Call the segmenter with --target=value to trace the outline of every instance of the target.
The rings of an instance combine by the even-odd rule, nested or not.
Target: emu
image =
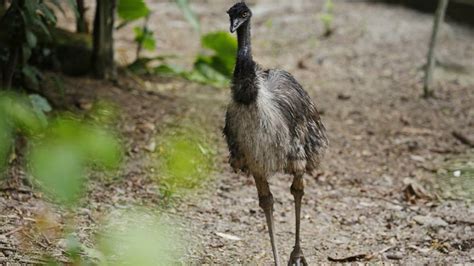
[[[251,23],[252,12],[244,2],[239,2],[230,8],[227,12],[230,18],[230,32],[237,31],[238,43],[238,51],[231,89],[232,93],[232,98],[227,108],[223,133],[226,139],[230,153],[229,162],[234,171],[242,171],[253,176],[256,184],[259,200],[259,205],[264,211],[271,242],[275,265],[280,265],[278,253],[275,241],[275,233],[273,215],[273,198],[267,179],[275,173],[281,172],[293,175],[293,180],[290,190],[294,197],[296,222],[295,245],[287,265],[307,265],[300,244],[300,224],[301,202],[304,192],[304,184],[303,177],[304,173],[310,173],[319,166],[321,157],[328,144],[325,128],[320,119],[319,113],[307,93],[291,74],[282,70],[272,69],[264,70],[253,60],[252,56],[250,27]]]

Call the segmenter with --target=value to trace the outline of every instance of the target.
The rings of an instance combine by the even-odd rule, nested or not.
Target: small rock
[[[403,259],[403,254],[399,252],[395,252],[393,253],[388,253],[385,255],[387,259],[394,260],[399,260]]]
[[[240,241],[241,239],[242,238],[233,235],[217,232],[215,232],[216,235],[221,237],[225,239],[236,241]]]
[[[150,152],[154,152],[156,149],[156,142],[153,140],[143,148],[146,148],[144,149]]]
[[[438,217],[416,215],[416,216],[413,217],[413,220],[419,224],[428,226],[433,227],[443,227],[448,226],[448,223],[442,219]]]
[[[347,100],[351,99],[351,96],[349,95],[344,94],[340,93],[337,95],[337,99],[340,100],[344,101]]]
[[[410,159],[414,161],[420,162],[424,162],[425,160],[425,158],[421,156],[415,155],[410,155]]]
[[[88,111],[92,109],[93,105],[94,104],[90,101],[86,99],[79,99],[78,103],[77,104],[78,107],[82,110]]]

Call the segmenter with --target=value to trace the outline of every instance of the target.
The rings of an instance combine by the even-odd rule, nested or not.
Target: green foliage
[[[30,155],[29,160],[31,164],[32,173],[42,189],[44,191],[52,197],[67,206],[70,206],[77,202],[82,195],[84,187],[84,158],[81,157],[82,154],[73,147],[75,146],[61,143],[45,142],[34,148]]]
[[[96,166],[111,169],[115,168],[119,165],[121,155],[120,146],[118,142],[111,133],[95,125],[83,122],[73,118],[67,117],[63,117],[54,119],[45,131],[42,137],[32,143],[28,158],[30,169],[35,181],[41,186],[39,187],[54,199],[68,206],[74,205],[82,196],[85,184],[85,173],[87,168],[91,166]]]
[[[160,179],[160,189],[163,196],[167,198],[178,192],[184,191],[198,187],[206,180],[208,179],[213,168],[213,158],[215,154],[215,150],[208,142],[204,135],[190,128],[181,128],[168,131],[160,136],[159,143],[158,163],[161,174]]]
[[[332,1],[333,0],[326,0],[323,13],[320,14],[320,18],[323,24],[324,28],[324,36],[329,36],[332,34],[333,30],[333,25],[332,27],[334,16],[334,5]]]
[[[215,32],[204,35],[201,39],[201,45],[206,48],[212,51],[211,55],[199,54],[194,64],[194,70],[186,75],[188,79],[199,82],[209,84],[220,87],[228,85],[233,72],[237,50],[237,42],[235,38],[227,32]]]
[[[149,210],[143,210],[139,209],[134,211],[123,211],[111,216],[107,222],[99,240],[99,251],[102,255],[101,261],[98,265],[138,265],[142,266],[165,265],[173,265],[177,263],[177,259],[183,255],[184,245],[176,229],[172,228],[161,221],[160,217]]]
[[[201,41],[202,46],[208,50],[207,54],[202,53],[198,55],[194,63],[194,67],[191,71],[187,71],[175,66],[170,65],[165,61],[172,56],[160,56],[152,58],[140,58],[130,65],[128,69],[137,74],[156,74],[170,76],[181,76],[189,80],[218,87],[221,87],[229,85],[235,63],[235,58],[237,51],[237,42],[236,38],[226,32],[213,32],[202,36]],[[160,65],[150,67],[159,60]]]
[[[30,136],[39,134],[43,128],[43,124],[41,120],[31,105],[28,99],[19,96],[15,94],[9,93],[2,93],[0,96],[0,112],[5,120],[7,125],[11,127],[15,130],[18,130],[22,133]]]
[[[144,27],[135,27],[134,29],[135,37],[135,41],[145,49],[150,51],[154,51],[156,48],[156,41],[153,32],[146,26]]]
[[[173,55],[161,55],[159,56],[143,58],[138,58],[131,64],[127,68],[132,72],[139,75],[144,75],[146,74],[151,75],[156,74],[166,76],[179,76],[186,72],[184,70],[178,67],[168,64],[168,59],[177,57]]]
[[[4,64],[5,66],[8,59],[15,56],[19,50],[21,60],[17,65],[9,66],[15,69],[10,69],[10,71],[17,70],[22,73],[25,80],[36,88],[38,87],[39,79],[41,75],[37,69],[28,64],[33,50],[39,46],[39,39],[45,40],[51,37],[50,29],[57,24],[57,18],[51,6],[59,7],[62,10],[63,1],[53,0],[48,1],[36,0],[28,0],[24,1],[13,1],[5,15],[0,20],[2,24],[0,30],[0,34],[6,34],[7,38],[4,42],[9,47],[7,52],[0,60],[0,70]],[[75,0],[68,0],[67,2],[71,7],[76,12]],[[12,84],[3,84],[9,86]]]
[[[27,156],[29,169],[34,181],[38,183],[42,190],[56,200],[68,206],[75,205],[82,195],[85,184],[85,173],[88,167],[96,166],[106,169],[117,168],[121,158],[121,149],[118,141],[111,132],[92,123],[72,117],[58,117],[49,122],[44,112],[51,112],[51,107],[45,99],[38,95],[30,95],[29,98],[19,96],[15,94],[5,94],[0,94],[0,112],[2,116],[0,120],[0,168],[4,167],[11,151],[11,146],[14,141],[16,131],[28,136],[29,142]]]
[[[120,18],[126,21],[132,21],[140,19],[145,17],[149,15],[150,11],[144,0],[119,0],[118,2],[117,11]]]
[[[193,27],[197,32],[200,32],[200,24],[195,14],[191,9],[189,4],[189,0],[175,0],[178,6],[182,11],[185,17],[188,21]]]

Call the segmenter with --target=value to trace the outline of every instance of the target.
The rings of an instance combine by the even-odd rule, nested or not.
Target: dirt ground
[[[354,1],[335,1],[334,34],[327,38],[321,37],[323,31],[318,14],[321,10],[323,1],[306,0],[292,1],[256,0],[254,7],[253,34],[254,58],[263,66],[288,70],[301,82],[318,106],[330,137],[330,148],[317,175],[306,177],[306,193],[303,199],[302,242],[303,250],[310,265],[346,258],[350,261],[359,260],[373,263],[432,264],[474,263],[474,240],[473,173],[462,170],[459,176],[452,173],[464,164],[473,168],[474,151],[453,136],[453,130],[474,139],[474,30],[447,22],[440,37],[439,50],[440,67],[435,72],[436,99],[421,99],[423,69],[432,20],[431,16],[400,7]],[[219,146],[215,174],[202,188],[179,197],[162,212],[177,219],[189,245],[182,264],[218,264],[270,265],[272,261],[271,250],[263,213],[259,210],[255,187],[251,177],[233,173],[227,163],[227,154],[221,131],[229,90],[212,88],[178,79],[153,78],[148,80],[123,76],[116,85],[85,78],[66,78],[66,102],[74,101],[80,109],[82,104],[99,99],[112,101],[123,110],[118,128],[126,141],[127,159],[118,181],[91,177],[90,193],[77,213],[77,235],[85,245],[91,246],[100,218],[109,211],[129,204],[160,205],[162,197],[152,177],[157,176],[153,163],[156,154],[149,150],[156,137],[168,124],[195,119],[210,130],[209,136]],[[55,221],[59,232],[65,219],[64,214],[26,187],[7,181],[0,192],[0,263],[11,262],[33,264],[45,253],[64,260],[62,240],[57,232],[47,236],[34,235],[35,225],[40,218]],[[152,4],[159,50],[180,55],[176,62],[189,66],[199,49],[198,36],[184,20],[173,3]],[[275,215],[278,247],[283,261],[287,260],[294,243],[294,220],[293,199],[290,193],[291,177],[279,175],[270,178],[272,192],[275,198]],[[209,0],[192,2],[203,24],[203,32],[228,29],[228,19],[225,11],[234,1]],[[130,31],[125,30],[118,35],[119,60],[129,61],[133,54],[130,50]],[[23,171],[15,170],[12,174],[24,177]]]

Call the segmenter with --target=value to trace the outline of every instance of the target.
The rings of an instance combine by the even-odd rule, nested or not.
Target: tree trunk
[[[85,16],[86,10],[84,0],[76,0],[77,5],[78,15],[76,19],[76,31],[79,33],[89,33],[89,30],[87,21]]]
[[[444,20],[444,18],[449,0],[439,0],[438,7],[436,11],[434,22],[433,29],[431,37],[427,61],[426,71],[425,75],[423,91],[423,97],[429,97],[433,96],[432,85],[433,73],[436,59],[435,54],[435,49],[440,26]]]
[[[12,87],[13,77],[15,73],[15,71],[18,65],[20,50],[18,47],[11,47],[9,52],[9,56],[8,60],[6,64],[2,70],[2,80],[1,87],[4,89],[11,89]]]
[[[8,26],[3,25],[7,19],[10,23],[15,22],[16,26],[7,30],[6,35],[6,41],[2,44],[4,48],[6,48],[7,55],[0,63],[1,78],[0,83],[0,87],[4,89],[11,89],[14,75],[17,68],[20,61],[21,63],[21,45],[24,40],[24,32],[22,19],[21,14],[23,8],[25,8],[25,0],[13,0],[9,8],[3,17],[0,18],[0,28],[8,27]]]
[[[94,73],[97,78],[104,79],[116,79],[116,70],[114,60],[114,41],[113,36],[116,4],[116,0],[97,0],[96,14],[95,14],[93,38],[93,49],[92,64]]]

